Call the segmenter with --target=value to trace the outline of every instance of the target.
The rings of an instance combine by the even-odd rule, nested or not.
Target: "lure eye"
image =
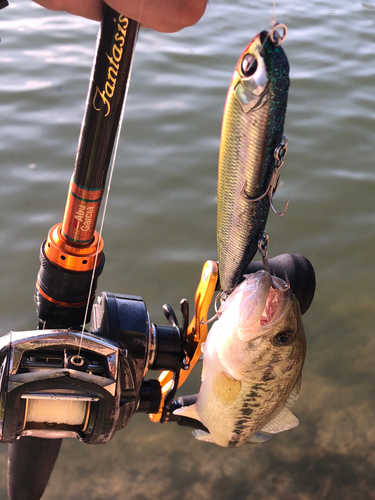
[[[294,342],[297,336],[295,331],[289,330],[287,331],[283,331],[276,334],[271,340],[274,346],[281,347],[287,346]]]
[[[253,75],[256,72],[258,65],[257,61],[255,57],[249,54],[246,54],[243,59],[241,65],[242,72],[245,77],[249,77]]]

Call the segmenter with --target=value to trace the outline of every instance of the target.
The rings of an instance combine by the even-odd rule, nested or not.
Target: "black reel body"
[[[143,380],[148,368],[164,370],[178,369],[183,354],[178,327],[151,324],[145,303],[140,297],[102,292],[94,305],[91,320],[92,329],[90,333],[67,329],[43,330],[24,332],[12,332],[0,339],[1,388],[0,437],[2,443],[10,443],[23,436],[31,436],[51,439],[67,437],[75,437],[87,443],[96,444],[108,442],[116,431],[126,426],[135,412],[158,413],[161,400],[161,388],[158,380]]]

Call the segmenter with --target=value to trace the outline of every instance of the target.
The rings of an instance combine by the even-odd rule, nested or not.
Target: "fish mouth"
[[[278,321],[285,311],[288,303],[291,297],[291,292],[288,288],[288,284],[283,280],[281,278],[273,277],[273,281],[277,280],[279,286],[281,284],[281,288],[285,288],[285,290],[280,290],[270,286],[267,298],[264,309],[260,317],[259,321],[259,325],[262,326],[268,325],[278,318]]]

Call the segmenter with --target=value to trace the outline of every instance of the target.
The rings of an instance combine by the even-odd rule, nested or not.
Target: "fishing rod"
[[[89,317],[95,296],[98,278],[104,267],[103,239],[95,229],[109,168],[113,168],[115,156],[135,45],[139,29],[139,23],[127,18],[106,6],[98,35],[96,50],[74,168],[67,199],[63,222],[52,227],[40,251],[41,264],[36,284],[35,301],[38,319],[38,329],[61,328],[84,325]],[[26,491],[28,498],[41,498],[61,447],[61,438],[52,440],[41,439],[35,440],[33,431],[23,429],[24,437],[9,447],[8,475],[8,491],[11,498],[23,498]],[[13,407],[10,428],[14,428],[15,415],[29,408],[29,398],[21,403],[21,410]],[[1,442],[14,442],[14,437],[7,436],[6,426],[7,418],[3,419]],[[69,367],[78,368],[83,358],[72,357]],[[34,365],[40,361],[36,356]],[[1,7],[6,6],[7,2],[2,2]],[[39,428],[37,434],[43,434]]]
[[[52,227],[46,240],[42,245],[40,256],[41,265],[36,284],[35,300],[40,328],[66,327],[85,324],[86,307],[88,318],[95,296],[97,280],[104,267],[103,239],[100,234],[95,230],[111,160],[115,160],[117,144],[126,93],[130,76],[134,48],[140,24],[107,7],[100,29],[93,73],[87,98],[74,169],[70,184],[63,221]]]
[[[42,496],[57,458],[63,437],[75,437],[88,444],[105,444],[138,413],[148,413],[153,422],[173,422],[194,428],[202,428],[202,424],[191,418],[173,415],[174,408],[195,402],[196,394],[175,400],[176,391],[186,380],[201,356],[201,346],[207,336],[207,317],[212,298],[219,286],[217,262],[208,260],[204,265],[195,296],[193,317],[190,321],[188,303],[184,298],[180,304],[182,319],[181,327],[172,307],[166,304],[162,307],[168,324],[154,324],[142,297],[105,291],[96,296],[97,283],[104,266],[104,242],[96,227],[108,177],[112,174],[139,24],[106,6],[100,29],[74,168],[69,188],[63,221],[52,227],[40,250],[40,266],[34,295],[39,329],[25,332],[11,332],[0,339],[0,442],[9,443],[8,480],[8,493],[11,500],[26,498],[38,500]],[[282,278],[287,274],[293,291],[301,305],[302,314],[310,307],[315,289],[315,276],[312,266],[305,257],[285,254],[269,260],[272,272]],[[144,378],[150,369],[162,372],[157,380]],[[257,272],[259,264],[255,262],[249,265],[247,273]]]

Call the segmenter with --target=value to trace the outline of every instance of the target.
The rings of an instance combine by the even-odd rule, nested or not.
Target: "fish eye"
[[[290,330],[286,331],[282,331],[276,334],[271,340],[271,341],[274,345],[278,347],[282,347],[290,345],[296,338],[297,337],[296,332],[292,331],[293,330]]]
[[[241,64],[241,68],[242,72],[245,77],[249,77],[253,75],[256,72],[258,65],[257,61],[255,57],[249,54],[246,54],[243,59]]]

